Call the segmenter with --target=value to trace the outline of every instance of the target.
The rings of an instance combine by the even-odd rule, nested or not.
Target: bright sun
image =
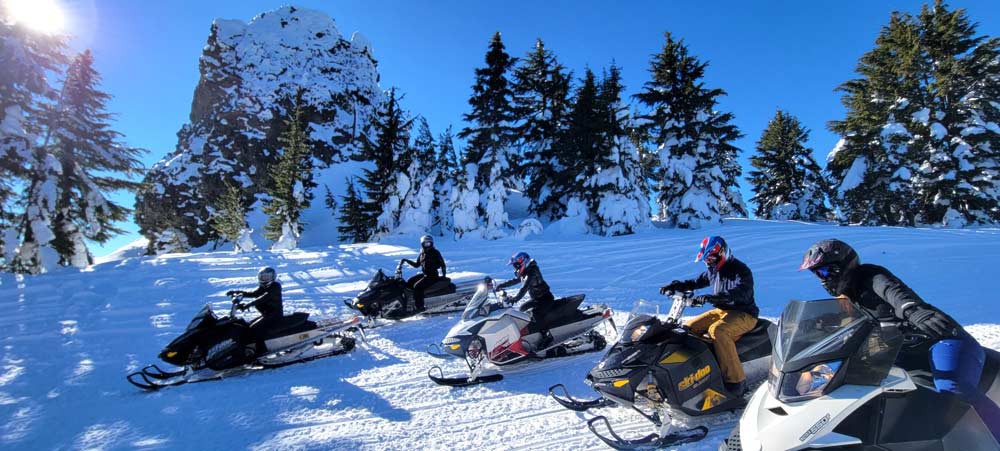
[[[52,34],[61,32],[65,24],[65,18],[62,10],[55,0],[0,0],[4,5],[10,17],[15,23],[19,23],[36,30],[46,33]]]

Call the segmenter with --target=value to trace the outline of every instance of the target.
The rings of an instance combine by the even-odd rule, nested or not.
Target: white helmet
[[[422,248],[431,247],[433,247],[434,244],[433,237],[429,235],[425,235],[420,238],[420,243]]]
[[[275,281],[277,276],[276,272],[273,268],[269,267],[265,267],[260,269],[257,275],[258,281],[261,286],[266,287]]]

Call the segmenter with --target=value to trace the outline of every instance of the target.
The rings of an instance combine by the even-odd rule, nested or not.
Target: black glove
[[[915,306],[908,309],[904,312],[904,316],[909,323],[920,331],[927,334],[936,339],[938,338],[953,337],[957,335],[959,331],[959,325],[952,318],[940,311],[922,306]]]
[[[700,295],[702,296],[697,296],[692,299],[692,306],[702,306],[707,303],[712,304],[725,300],[725,296],[715,295]]]
[[[238,290],[230,290],[226,292],[226,295],[231,297],[236,295],[238,294],[242,294],[242,291]]]
[[[661,295],[666,295],[670,294],[674,291],[678,291],[676,287],[682,282],[675,280],[670,283],[661,287],[659,291]]]

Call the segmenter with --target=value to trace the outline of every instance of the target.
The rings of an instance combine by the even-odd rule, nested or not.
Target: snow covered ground
[[[9,274],[0,279],[0,448],[11,449],[552,449],[602,448],[585,426],[586,415],[564,410],[546,396],[546,387],[564,382],[575,395],[590,396],[582,378],[601,356],[600,352],[549,361],[511,375],[497,384],[460,389],[435,386],[425,377],[428,367],[442,362],[424,354],[427,344],[441,340],[456,316],[405,321],[369,332],[369,343],[346,355],[220,381],[171,388],[144,394],[124,381],[125,374],[155,360],[159,350],[181,330],[206,300],[223,310],[226,290],[252,286],[258,266],[275,266],[285,287],[286,312],[304,310],[316,315],[347,315],[341,300],[359,291],[376,268],[393,268],[397,259],[416,255],[416,239],[382,244],[325,247],[289,252],[183,254],[102,262],[85,272],[66,270],[19,281]],[[557,239],[444,242],[439,245],[454,276],[510,275],[503,265],[514,249],[530,252],[557,294],[586,293],[589,302],[605,303],[625,313],[638,298],[659,299],[657,287],[673,279],[696,274],[703,266],[692,262],[699,242],[706,233],[722,234],[755,272],[757,300],[764,316],[775,317],[789,298],[819,298],[825,294],[810,274],[796,271],[804,250],[816,240],[836,236],[856,246],[863,260],[888,266],[926,299],[952,314],[988,347],[1000,348],[1000,300],[995,288],[1000,250],[1000,230],[944,230],[849,227],[735,220],[706,231],[654,230],[635,236],[612,238],[586,237]],[[650,424],[624,409],[603,409],[629,438],[652,432]],[[708,421],[715,426],[706,440],[680,448],[686,450],[714,450],[731,429],[736,417],[728,415]],[[461,369],[457,360],[445,368]]]

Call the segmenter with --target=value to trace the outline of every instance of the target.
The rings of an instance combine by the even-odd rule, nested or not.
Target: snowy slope
[[[549,361],[489,386],[453,390],[433,385],[424,374],[430,366],[441,362],[424,354],[425,345],[440,340],[456,317],[441,317],[409,321],[371,331],[368,345],[350,354],[227,380],[172,388],[158,393],[143,393],[123,381],[124,374],[154,360],[161,347],[179,333],[205,300],[223,309],[225,290],[251,286],[257,266],[276,265],[286,289],[286,311],[305,310],[317,315],[346,315],[340,300],[358,291],[376,268],[391,268],[400,257],[416,255],[414,243],[399,243],[330,247],[291,252],[180,254],[105,262],[85,272],[66,270],[18,281],[8,274],[0,277],[0,338],[0,448],[9,449],[532,449],[588,449],[601,447],[585,426],[586,415],[566,411],[545,396],[547,386],[562,382],[577,394],[589,396],[581,378],[601,357],[596,353]],[[843,227],[755,221],[731,221],[708,232],[723,234],[755,272],[757,298],[764,316],[775,317],[789,298],[815,298],[825,295],[811,275],[795,271],[803,252],[814,240],[836,236],[856,245],[865,260],[889,266],[924,297],[957,317],[986,345],[1000,349],[1000,304],[993,286],[1000,249],[1000,230],[941,230]],[[502,266],[516,246],[533,254],[556,293],[584,292],[590,302],[602,302],[624,312],[639,298],[658,299],[657,286],[702,269],[692,260],[704,231],[656,230],[629,237],[446,242],[439,245],[456,277],[508,273]],[[648,423],[624,409],[603,409],[632,438],[653,431]],[[714,450],[731,429],[735,415],[708,420],[717,426],[706,440],[680,449]],[[457,372],[458,361],[445,367]]]

